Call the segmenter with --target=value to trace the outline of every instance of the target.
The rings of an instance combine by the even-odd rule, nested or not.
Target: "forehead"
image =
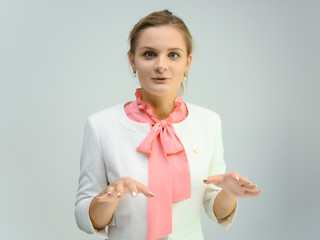
[[[186,49],[186,45],[185,43],[183,34],[175,27],[168,25],[162,25],[164,26],[150,27],[145,29],[141,32],[137,42],[137,50],[138,50],[142,47],[146,46],[158,49],[178,48],[184,49]]]

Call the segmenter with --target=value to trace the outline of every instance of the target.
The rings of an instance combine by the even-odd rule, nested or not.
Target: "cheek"
[[[176,76],[180,76],[180,75],[182,76],[185,71],[185,64],[183,63],[177,63],[173,65],[171,69],[172,69],[172,71]]]
[[[151,72],[153,70],[153,66],[151,62],[144,61],[140,61],[142,62],[138,62],[136,65],[136,69],[140,72],[140,75],[144,75],[143,74]]]

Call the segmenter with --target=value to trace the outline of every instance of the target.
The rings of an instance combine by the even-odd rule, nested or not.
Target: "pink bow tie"
[[[184,148],[176,133],[172,124],[164,119],[155,124],[151,124],[151,130],[145,138],[137,148],[138,150],[149,154],[149,162],[148,185],[149,189],[156,195],[152,198],[148,198],[148,227],[147,240],[154,240],[169,235],[172,231],[172,203],[190,198],[191,196],[191,181],[189,165],[186,153]]]

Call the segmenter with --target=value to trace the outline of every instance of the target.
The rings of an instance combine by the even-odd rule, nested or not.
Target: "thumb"
[[[220,184],[223,178],[223,174],[218,174],[220,175],[216,175],[210,176],[206,179],[208,180],[204,179],[203,181],[207,184],[211,183],[217,186]]]

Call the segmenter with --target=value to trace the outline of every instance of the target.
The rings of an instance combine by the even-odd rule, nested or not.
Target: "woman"
[[[185,240],[203,239],[201,227],[201,207],[202,203],[208,217],[226,229],[232,224],[237,208],[237,198],[242,198],[259,195],[261,191],[245,177],[240,177],[237,172],[225,173],[225,163],[223,159],[223,148],[220,116],[215,112],[193,104],[183,102],[182,98],[177,92],[183,81],[187,81],[188,72],[192,61],[192,39],[188,29],[181,19],[164,10],[152,13],[139,21],[132,30],[129,37],[130,47],[128,55],[134,76],[138,76],[141,87],[135,90],[136,100],[105,109],[90,116],[86,122],[81,161],[81,171],[75,210],[75,215],[79,228],[88,233],[102,233],[106,236],[105,230],[107,225],[109,239],[166,239]]]

